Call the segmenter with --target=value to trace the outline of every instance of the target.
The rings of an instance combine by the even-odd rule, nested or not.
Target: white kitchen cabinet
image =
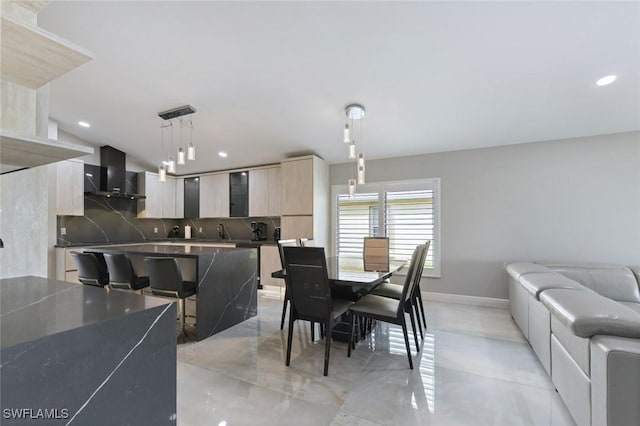
[[[279,254],[278,247],[274,245],[260,245],[260,284],[264,285],[283,286],[285,280],[272,278],[270,273],[282,269]]]
[[[249,170],[249,217],[271,217],[280,216],[280,197],[281,199],[280,166],[267,168],[253,169]]]
[[[313,157],[304,157],[300,159],[290,159],[282,162],[281,171],[281,177],[282,181],[281,190],[281,209],[282,215],[313,215],[313,187],[314,183],[313,178]]]
[[[167,176],[165,182],[159,182],[157,173],[147,172],[138,173],[138,191],[146,196],[146,198],[138,200],[138,218],[183,218],[183,183],[183,179]]]
[[[268,207],[267,216],[271,217],[280,216],[281,214],[281,167],[276,167],[268,169],[268,178],[269,182],[268,193]]]
[[[56,163],[56,215],[80,216],[84,216],[84,162],[80,160],[67,160]]]
[[[318,157],[310,155],[310,156],[286,159],[281,164],[281,238],[285,239],[294,238],[307,238],[314,239],[317,245],[329,249],[329,218],[331,217],[329,209],[329,176],[327,163]]]
[[[255,169],[249,171],[249,217],[263,217],[268,216],[269,210],[269,169]]]
[[[229,194],[229,173],[217,173],[219,174],[203,175],[200,178],[200,218],[228,218],[230,215],[229,205],[230,201]]]

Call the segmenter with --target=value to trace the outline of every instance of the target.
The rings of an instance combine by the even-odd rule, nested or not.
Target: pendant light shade
[[[173,156],[169,156],[167,167],[166,171],[169,173],[176,173],[176,165]]]
[[[185,153],[182,147],[183,146],[179,147],[177,154],[177,164],[180,165],[184,165],[186,164],[185,157]]]
[[[190,142],[187,149],[187,159],[191,161],[194,161],[196,158],[195,148],[192,142]]]
[[[355,193],[356,185],[356,183],[355,179],[349,179],[348,182],[348,193],[350,197],[353,197]]]
[[[349,153],[348,158],[351,160],[355,160],[356,158],[356,151],[355,142],[352,142],[349,147]]]
[[[344,125],[346,126],[345,127],[343,133],[343,142],[346,143],[350,143],[350,131],[348,123]]]
[[[358,154],[357,167],[357,183],[361,185],[365,183],[365,163],[364,156],[363,152]]]
[[[158,181],[161,182],[166,182],[166,171],[165,166],[164,164],[160,164],[158,171]]]

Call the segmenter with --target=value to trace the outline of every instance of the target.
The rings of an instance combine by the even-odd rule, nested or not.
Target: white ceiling
[[[98,145],[109,144],[124,151],[151,169],[169,153],[161,150],[158,112],[189,103],[199,111],[193,115],[198,161],[178,168],[180,174],[273,163],[293,154],[314,152],[332,163],[346,162],[347,148],[342,142],[345,105],[357,101],[367,108],[360,148],[372,159],[618,132],[640,130],[640,3],[584,2],[190,2],[53,2],[40,13],[39,25],[94,52],[97,58],[51,83],[50,112],[61,129]],[[595,81],[606,74],[617,74],[618,80],[610,86],[596,87]],[[88,130],[77,126],[78,119],[92,124]],[[227,160],[217,157],[219,149],[229,153]],[[176,148],[180,131],[176,128],[173,141]]]

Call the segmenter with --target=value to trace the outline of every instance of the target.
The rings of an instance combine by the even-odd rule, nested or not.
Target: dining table
[[[348,257],[336,257],[327,257],[327,272],[331,290],[332,297],[347,300],[356,301],[370,292],[394,274],[400,272],[404,267],[407,262],[390,260],[388,271],[371,271],[365,270],[362,258]],[[342,341],[348,341],[349,331],[349,325],[346,321],[342,321],[333,328],[333,338]],[[286,270],[283,269],[272,272],[271,277],[278,279],[286,279]],[[354,337],[358,340],[358,335]]]

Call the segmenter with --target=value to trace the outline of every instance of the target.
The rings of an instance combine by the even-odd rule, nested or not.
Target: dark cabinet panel
[[[249,178],[247,170],[243,172],[229,173],[230,195],[230,217],[248,217],[249,196],[248,191],[248,180]]]
[[[200,184],[198,176],[193,178],[184,178],[184,218],[199,218],[199,190]]]

